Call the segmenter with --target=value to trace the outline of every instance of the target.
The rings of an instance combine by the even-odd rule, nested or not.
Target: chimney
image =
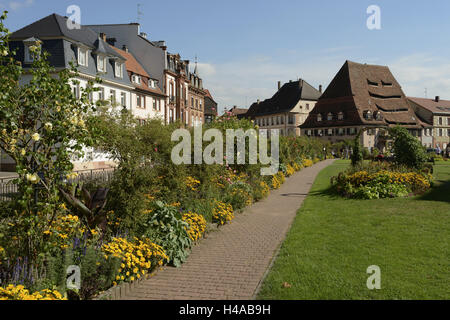
[[[440,97],[438,96],[435,97],[435,102],[439,102],[440,101]]]
[[[260,104],[260,100],[258,98],[257,100],[257,104]]]
[[[117,41],[117,39],[115,38],[108,38],[107,37],[106,42],[112,46],[115,46],[115,44]]]
[[[106,42],[106,34],[104,33],[100,33],[100,38],[104,41]]]
[[[127,46],[125,45],[124,44],[122,50],[128,53],[129,51]]]
[[[319,85],[319,92],[322,93],[322,89],[323,89],[322,85]]]
[[[299,81],[299,86],[302,87],[303,87],[304,81],[305,80],[301,79]]]
[[[281,88],[281,81],[278,81],[278,90],[282,89]]]

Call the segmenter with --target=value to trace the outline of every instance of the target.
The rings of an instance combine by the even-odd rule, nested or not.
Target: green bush
[[[397,126],[398,127],[391,128],[389,132],[392,139],[394,140],[392,150],[394,154],[395,160],[398,164],[407,166],[413,168],[419,169],[423,167],[427,160],[427,156],[426,151],[418,139],[413,136],[404,128]]]

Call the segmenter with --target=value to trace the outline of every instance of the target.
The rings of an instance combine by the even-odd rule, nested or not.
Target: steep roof
[[[437,101],[433,99],[421,98],[412,97],[408,97],[408,99],[420,106],[432,112],[432,113],[443,114],[450,114],[450,101],[448,100],[441,100]]]
[[[135,58],[132,53],[125,51],[110,45],[108,45],[111,49],[115,51],[126,59],[125,64],[127,71],[131,72],[138,75],[142,76],[150,80],[150,77],[139,62]],[[135,88],[146,92],[153,93],[160,95],[164,95],[159,87],[153,88],[148,87],[143,81],[141,84],[137,84],[132,82],[132,83]]]
[[[369,65],[346,61],[323,94],[303,125],[301,125],[302,128],[359,125],[391,126],[400,125],[411,128],[420,128],[421,126],[414,112],[404,94],[401,87],[392,74],[387,66]],[[373,115],[380,114],[382,118],[368,120],[363,115],[369,111]],[[338,120],[336,116],[341,111],[344,115],[344,120]],[[333,120],[328,121],[326,116],[330,113],[334,114]],[[317,117],[319,113],[322,115],[322,121],[317,121]]]
[[[247,113],[248,116],[265,115],[288,112],[296,106],[300,100],[308,100],[317,101],[321,95],[320,92],[304,80],[300,79],[301,80],[286,83],[276,92],[272,98],[265,100],[261,102],[252,104]]]
[[[204,90],[206,94],[205,93],[205,98],[207,97],[213,101],[215,102],[215,101],[212,96],[209,90],[208,89],[204,89]]]
[[[95,51],[121,58],[123,58],[110,48],[106,42],[99,38],[99,35],[94,31],[88,27],[80,25],[79,28],[69,29],[67,24],[68,18],[54,13],[46,17],[26,26],[11,34],[10,39],[13,40],[19,40],[34,37],[41,38],[41,39],[57,37],[65,37],[74,41],[90,47]]]
[[[139,75],[144,76],[148,78],[151,78],[148,74],[136,59],[133,54],[120,49],[113,46],[109,46],[115,51],[126,59],[125,65],[127,70]]]

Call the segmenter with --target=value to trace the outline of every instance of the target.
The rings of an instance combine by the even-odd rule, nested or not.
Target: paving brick
[[[257,203],[238,214],[231,224],[222,227],[219,231],[211,233],[197,245],[193,249],[187,261],[179,268],[167,267],[160,271],[153,277],[141,282],[136,288],[121,298],[125,300],[167,300],[171,299],[180,300],[212,300],[219,299],[242,300],[252,299],[278,247],[285,237],[295,217],[296,213],[309,191],[317,175],[322,169],[331,164],[333,160],[327,160],[305,169],[288,178],[279,190],[273,190],[267,199]]]

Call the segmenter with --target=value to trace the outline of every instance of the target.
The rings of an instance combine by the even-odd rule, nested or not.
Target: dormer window
[[[328,121],[332,121],[333,119],[333,114],[332,113],[328,113],[327,118]]]
[[[33,63],[35,59],[35,57],[36,53],[39,58],[41,47],[42,42],[39,40],[33,37],[34,38],[30,38],[23,41],[24,45],[24,62],[27,63]],[[34,51],[35,53],[32,52]]]
[[[78,64],[79,66],[83,66],[88,67],[88,49],[84,48],[78,48],[78,58],[77,56]]]
[[[320,122],[322,121],[322,116],[323,115],[319,114],[317,116],[317,121]]]
[[[344,120],[344,116],[343,112],[339,112],[338,115],[338,120]]]
[[[376,111],[374,114],[374,118],[378,121],[381,121],[383,119],[382,114],[380,111]]]
[[[132,78],[132,82],[139,85],[141,84],[141,76],[137,75],[133,75]]]
[[[365,110],[363,115],[366,120],[372,120],[373,118],[372,119],[372,114],[370,110],[367,110],[366,112]]]
[[[123,63],[119,62],[115,62],[115,76],[118,78],[123,78]]]
[[[106,72],[106,57],[102,55],[98,55],[97,58],[97,68],[99,72]]]

